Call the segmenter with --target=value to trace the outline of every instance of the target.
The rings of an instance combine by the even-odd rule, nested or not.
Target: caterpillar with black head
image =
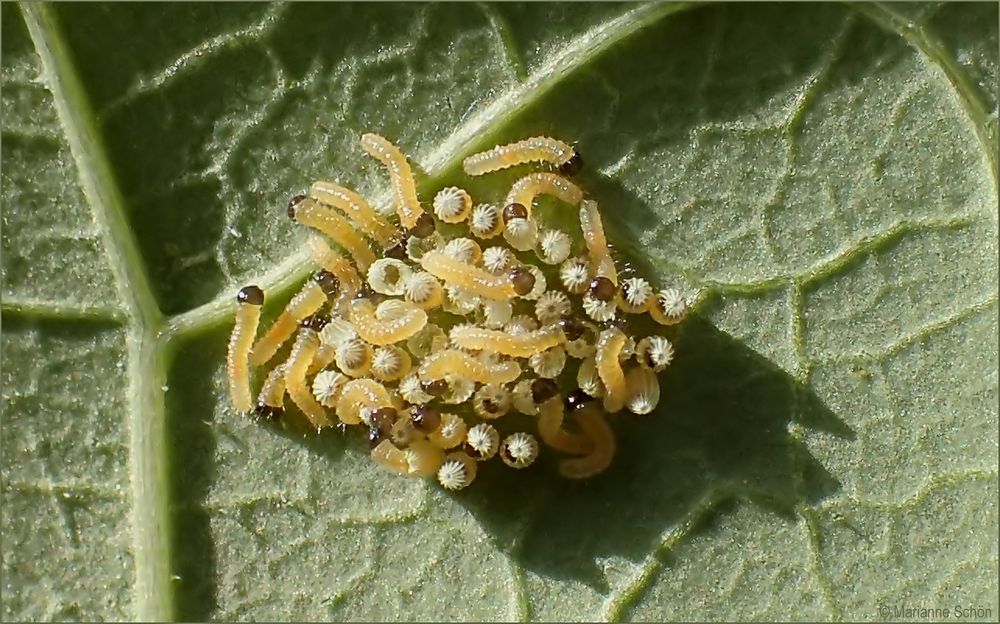
[[[462,164],[470,176],[531,163],[541,163],[545,170],[523,173],[506,192],[477,201],[461,186],[449,186],[433,194],[433,211],[422,208],[413,168],[401,150],[380,135],[364,134],[360,145],[388,170],[396,217],[381,215],[359,193],[337,183],[317,181],[284,208],[293,221],[316,231],[306,242],[309,259],[321,268],[302,286],[260,338],[256,338],[265,293],[257,285],[241,289],[225,364],[233,408],[286,422],[285,396],[314,429],[331,425],[365,430],[372,461],[403,476],[436,478],[444,489],[460,491],[476,481],[479,463],[494,461],[518,470],[531,470],[542,453],[558,453],[557,472],[571,480],[593,477],[610,467],[618,446],[609,420],[615,413],[651,414],[660,401],[659,375],[676,359],[674,344],[666,336],[636,336],[632,321],[644,317],[667,327],[682,321],[688,310],[687,298],[674,288],[655,290],[649,281],[632,273],[620,280],[597,204],[571,176],[583,165],[579,153],[569,143],[538,136],[469,156]],[[546,194],[575,209],[561,216],[578,216],[583,241],[538,220],[533,210],[538,196]],[[279,353],[286,354],[267,370],[254,404],[252,368],[268,365]],[[527,432],[515,413],[530,416]]]

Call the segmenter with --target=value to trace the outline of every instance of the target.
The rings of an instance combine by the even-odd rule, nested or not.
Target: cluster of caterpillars
[[[543,446],[562,455],[557,470],[567,478],[586,478],[606,470],[617,446],[607,416],[623,410],[646,415],[658,404],[660,392],[657,374],[671,362],[675,352],[667,337],[653,335],[638,338],[630,331],[631,319],[645,314],[663,326],[681,321],[687,310],[686,300],[674,289],[656,291],[643,277],[620,277],[607,242],[597,204],[570,178],[581,168],[581,157],[569,144],[547,137],[535,137],[468,156],[462,165],[472,177],[538,161],[545,170],[526,174],[514,183],[502,204],[475,203],[467,190],[450,186],[437,193],[428,212],[419,201],[411,167],[399,149],[380,135],[364,134],[360,146],[388,169],[398,223],[375,210],[356,192],[331,182],[317,182],[287,205],[289,218],[318,232],[307,242],[311,257],[320,268],[294,297],[262,336],[256,337],[265,293],[257,286],[245,286],[237,296],[238,310],[229,345],[227,367],[232,403],[238,411],[275,419],[282,417],[286,394],[317,430],[334,424],[364,427],[375,462],[405,476],[435,476],[446,489],[463,489],[475,479],[478,464],[498,455],[505,465],[520,469],[532,465]],[[578,212],[583,243],[558,228],[542,226],[534,213],[538,196],[549,195]],[[501,438],[496,421],[512,411],[533,417],[532,431],[514,431]],[[288,354],[267,373],[255,402],[252,396],[250,369],[269,364],[289,340]],[[448,228],[467,235],[446,239],[441,232]]]

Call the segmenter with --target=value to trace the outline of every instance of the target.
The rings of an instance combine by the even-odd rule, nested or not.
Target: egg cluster
[[[262,335],[256,338],[265,294],[255,285],[239,291],[236,323],[230,338],[227,366],[232,404],[239,411],[276,419],[282,416],[286,394],[315,428],[361,426],[367,433],[374,462],[407,476],[435,476],[446,489],[463,489],[475,479],[478,463],[497,457],[516,470],[531,466],[543,448],[561,454],[558,471],[568,478],[586,478],[606,470],[615,453],[615,438],[606,416],[615,412],[651,413],[660,398],[658,373],[671,363],[675,352],[669,340],[660,335],[635,336],[633,320],[645,314],[663,326],[679,322],[688,310],[686,300],[674,289],[656,291],[645,278],[620,276],[607,242],[597,205],[570,177],[581,168],[581,157],[568,143],[538,136],[469,156],[463,163],[466,174],[479,175],[538,161],[546,169],[519,177],[502,203],[476,203],[466,190],[453,186],[438,191],[428,212],[420,205],[411,168],[399,149],[379,135],[364,134],[360,145],[389,170],[398,224],[373,209],[359,194],[335,183],[318,182],[288,203],[289,218],[324,235],[310,237],[307,249],[319,268]],[[536,199],[544,194],[578,210],[582,238],[540,223],[534,214]],[[267,366],[290,340],[286,356],[267,373],[255,402],[251,393],[251,368]],[[529,416],[533,426],[501,436],[497,420],[516,412]]]

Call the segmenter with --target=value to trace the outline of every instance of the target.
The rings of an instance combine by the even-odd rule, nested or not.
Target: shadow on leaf
[[[621,557],[638,562],[654,550],[666,531],[684,521],[686,514],[707,498],[719,500],[734,496],[745,497],[785,517],[799,504],[812,504],[837,491],[839,484],[789,431],[790,423],[805,423],[850,439],[850,430],[812,394],[772,363],[696,316],[683,323],[674,337],[678,358],[661,377],[662,398],[659,409],[649,416],[617,415],[611,418],[619,443],[615,461],[607,472],[587,481],[575,482],[557,478],[554,464],[517,474],[502,466],[486,466],[473,486],[455,496],[493,533],[498,544],[528,569],[548,576],[580,580],[605,592],[609,588],[598,565],[602,558]]]
[[[167,439],[171,449],[171,499],[174,503],[171,516],[172,544],[177,545],[172,554],[171,570],[175,580],[175,614],[178,619],[190,621],[205,620],[215,611],[217,604],[217,566],[214,540],[210,523],[210,511],[205,508],[205,501],[216,474],[215,458],[217,445],[210,421],[206,420],[205,407],[217,401],[215,379],[204,373],[225,357],[225,340],[182,342],[169,371],[169,388],[166,393]]]
[[[229,327],[218,328],[179,344],[168,374],[169,384],[166,394],[167,438],[171,448],[171,498],[174,502],[171,517],[173,552],[170,569],[175,578],[176,616],[181,620],[198,621],[209,619],[218,609],[218,565],[214,534],[211,524],[212,510],[206,506],[210,491],[218,477],[218,440],[224,435],[205,408],[222,402],[229,415],[228,396],[220,393],[217,378],[212,374],[225,358]],[[317,435],[298,413],[277,423],[258,422],[260,436],[277,435],[287,443],[302,444],[313,454],[334,462],[344,453],[345,439],[339,431],[328,429]],[[273,316],[282,307],[272,301],[267,304],[267,314]],[[253,385],[255,389],[260,387],[262,375],[259,370]],[[287,345],[279,353],[278,362],[287,357]],[[236,438],[225,437],[228,443],[242,445]],[[286,396],[286,408],[295,409],[293,404]]]

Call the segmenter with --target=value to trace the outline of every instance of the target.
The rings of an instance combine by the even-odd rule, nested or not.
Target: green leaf
[[[997,617],[997,174],[998,10],[995,4],[839,5],[496,4],[27,4],[2,7],[3,391],[2,619],[523,620],[877,619],[887,607],[982,607],[976,619]],[[356,145],[365,130],[390,136],[419,164],[422,194],[462,179],[457,164],[464,155],[495,142],[543,133],[573,140],[587,161],[581,180],[604,207],[611,238],[658,282],[698,294],[695,313],[675,334],[678,358],[663,378],[664,399],[658,412],[623,424],[613,469],[588,483],[565,483],[544,468],[517,475],[494,466],[457,496],[376,469],[357,437],[256,425],[228,408],[222,360],[237,288],[249,282],[264,286],[274,306],[286,300],[310,270],[283,204],[313,179],[336,179],[384,202],[385,175]],[[471,188],[497,193],[496,181]]]

